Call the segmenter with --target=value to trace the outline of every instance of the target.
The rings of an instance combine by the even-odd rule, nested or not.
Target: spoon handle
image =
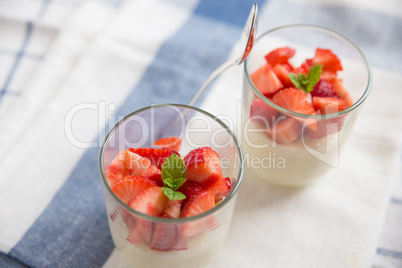
[[[216,69],[210,75],[206,81],[205,81],[192,98],[188,104],[190,106],[194,106],[194,105],[205,90],[221,73],[230,67],[236,64],[237,63],[237,59],[229,59],[229,60],[225,62]]]

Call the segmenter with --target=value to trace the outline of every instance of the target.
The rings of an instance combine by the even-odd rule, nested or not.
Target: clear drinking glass
[[[247,171],[252,173],[252,175],[278,185],[291,186],[299,186],[306,185],[316,180],[333,168],[337,167],[339,163],[339,153],[346,142],[361,108],[371,89],[372,83],[371,71],[368,62],[360,49],[346,38],[330,30],[321,27],[310,25],[290,25],[273,29],[261,35],[257,40],[249,56],[244,65],[244,79],[242,113],[243,130],[242,145],[245,157]],[[352,97],[351,105],[344,110],[326,115],[309,115],[292,112],[277,105],[270,99],[265,97],[257,88],[249,76],[266,62],[264,56],[274,49],[287,46],[296,50],[294,57],[289,61],[298,67],[305,59],[314,57],[316,48],[322,48],[329,49],[338,56],[344,69],[338,73],[338,78],[342,79],[344,86]],[[286,144],[281,144],[268,137],[266,130],[274,126],[275,122],[268,122],[272,125],[262,124],[250,118],[250,111],[251,103],[258,98],[278,112],[277,122],[284,118],[290,117],[294,118],[300,122],[304,122],[302,133],[296,141]],[[310,138],[308,124],[315,124],[326,127],[328,136],[320,138]]]
[[[204,267],[216,257],[223,245],[228,232],[235,204],[238,189],[243,177],[243,156],[237,139],[226,125],[214,116],[200,109],[184,105],[170,104],[164,104],[147,107],[133,112],[117,123],[107,136],[100,152],[99,165],[111,234],[115,245],[117,249],[130,265],[134,267],[175,267]],[[199,215],[187,218],[167,219],[146,215],[132,209],[120,200],[111,189],[107,177],[108,166],[120,151],[140,147],[151,147],[155,140],[170,136],[176,136],[182,139],[181,149],[178,153],[184,157],[190,150],[203,146],[209,146],[220,155],[223,175],[231,179],[232,185],[230,193],[212,209]],[[158,244],[156,248],[153,243],[154,235],[158,235]]]

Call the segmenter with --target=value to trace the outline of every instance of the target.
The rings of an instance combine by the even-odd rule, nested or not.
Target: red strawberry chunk
[[[321,74],[320,79],[330,81],[337,78],[337,76],[336,72],[325,70],[323,70]]]
[[[273,100],[276,104],[288,110],[302,114],[313,115],[315,112],[311,104],[306,98],[306,93],[300,89],[294,88],[287,88],[285,89],[280,91],[276,94],[274,95]]]
[[[130,203],[129,206],[133,209],[145,214],[152,216],[159,216],[168,203],[169,199],[163,192],[161,187],[154,186],[156,187],[151,187],[144,190],[135,196]]]
[[[297,120],[292,118],[292,117],[288,117],[286,118],[281,120],[274,126],[266,130],[268,137],[280,144],[286,144],[291,143],[297,139],[302,132],[302,124]]]
[[[183,218],[195,216],[205,212],[214,207],[215,207],[215,200],[213,192],[209,191],[206,191],[202,192],[191,200],[188,200],[183,206],[182,212],[181,213],[181,217],[185,217]]]
[[[147,159],[151,162],[151,164],[155,166],[159,169],[160,169],[166,158],[176,152],[174,152],[166,149],[150,148],[130,148],[129,151]]]
[[[343,70],[340,60],[331,50],[327,49],[317,48],[316,51],[315,55],[312,61],[313,65],[323,65],[322,69],[325,70],[333,71],[334,72]]]
[[[345,100],[345,104],[346,108],[347,108],[353,105],[354,102],[352,97],[342,84],[341,80],[337,79],[334,79],[330,81],[333,87],[334,92],[341,98]]]
[[[127,239],[130,243],[135,244],[142,244],[149,245],[151,241],[154,232],[155,226],[154,222],[148,220],[137,218],[135,222],[135,226],[134,227],[131,231],[130,235]]]
[[[299,67],[295,68],[291,71],[289,72],[293,73],[298,74],[302,73],[306,75],[308,74],[310,67],[308,64],[304,63],[302,63]],[[293,82],[292,85],[293,87]]]
[[[222,173],[222,169],[220,163],[220,157],[212,148],[208,147],[201,147],[191,151],[185,156],[183,160],[186,167],[186,179],[194,181],[201,183],[207,180],[211,179],[215,179],[223,177]]]
[[[261,67],[253,73],[250,76],[253,82],[256,87],[263,95],[267,97],[271,97],[274,94],[281,88],[283,88],[282,84],[268,63]]]
[[[276,65],[277,64],[287,63],[290,58],[294,56],[295,52],[295,50],[289,47],[282,47],[275,49],[268,53],[265,57],[266,61],[272,66]]]
[[[232,185],[229,177],[225,177],[227,178],[223,178],[215,180],[211,180],[207,181],[202,184],[202,187],[204,191],[210,191],[214,192],[215,202],[219,202],[229,194]]]
[[[108,177],[111,184],[117,180],[122,178],[127,175],[135,175],[141,177],[149,177],[155,174],[160,174],[160,170],[155,166],[147,159],[127,150],[122,150],[116,157],[112,162],[109,168],[109,172]]]
[[[181,217],[185,218],[195,216],[205,212],[215,207],[215,202],[214,193],[210,191],[205,191],[207,192],[202,192],[197,196],[191,200],[184,203],[183,208],[181,213]],[[213,226],[215,222],[214,216],[210,216],[196,221],[183,224],[181,229],[181,233],[188,237],[194,236],[199,234],[207,230]]]
[[[344,116],[339,116],[341,117],[337,117],[329,119],[318,119],[317,122],[317,127],[316,131],[314,131],[310,129],[308,129],[308,133],[309,137],[313,139],[317,139],[325,137],[328,135],[333,134],[341,130],[344,120]],[[316,113],[320,114],[320,110]]]
[[[190,180],[186,180],[183,184],[178,190],[183,193],[186,197],[186,200],[191,200],[195,197],[199,195],[203,190],[203,189],[200,183]]]
[[[132,199],[141,192],[146,189],[157,186],[158,185],[154,182],[146,178],[133,176],[128,176],[121,179],[112,184],[111,188],[114,193],[118,196],[120,200],[126,204],[129,204]]]
[[[276,64],[273,68],[273,70],[276,75],[284,87],[293,87],[293,84],[289,77],[289,74],[290,72],[284,65],[280,64]]]
[[[165,218],[176,219],[180,217],[180,216],[182,205],[184,202],[184,200],[169,200],[168,204],[167,205],[163,210],[160,216],[160,217]]]
[[[320,79],[318,83],[314,86],[313,91],[311,91],[311,94],[314,98],[315,96],[320,97],[332,97],[334,98],[339,96],[335,93],[331,84],[328,80]]]
[[[250,118],[254,121],[264,124],[267,128],[268,127],[275,121],[277,114],[277,113],[276,109],[267,104],[262,100],[258,98],[257,98],[252,101],[250,109]]]
[[[172,136],[174,137],[168,137],[157,140],[153,145],[161,148],[176,152],[180,151],[181,145],[182,142],[180,138],[176,137]]]
[[[339,98],[325,97],[313,97],[313,104],[314,108],[317,112],[317,114],[327,114],[336,113],[345,109],[345,102],[344,100]]]
[[[187,238],[182,235],[179,231],[177,225],[173,223],[169,224],[170,223],[158,223],[155,227],[152,239],[150,245],[151,249],[158,251],[164,251],[164,252],[176,250],[183,250],[187,249]]]
[[[156,183],[158,185],[156,186],[163,187],[164,185],[163,180],[162,180],[160,172],[159,174],[155,174],[148,177],[147,178],[152,181]]]

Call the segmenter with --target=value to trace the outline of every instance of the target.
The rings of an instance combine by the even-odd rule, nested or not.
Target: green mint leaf
[[[186,169],[183,161],[177,154],[173,154],[166,158],[162,166],[161,172],[162,174],[162,178],[163,182],[166,179],[170,179],[174,180],[180,178],[184,178]]]
[[[295,87],[300,88],[302,87],[300,81],[299,83],[299,78],[296,74],[292,73],[289,73],[289,77],[292,82],[293,83]]]
[[[176,154],[172,154],[172,155],[165,159],[161,169],[161,175],[163,182],[164,186],[162,189],[166,196],[171,200],[179,200],[187,198],[182,192],[177,191],[183,184],[186,181],[185,176],[186,169],[183,161],[180,156]]]
[[[172,179],[168,178],[163,180],[164,186],[171,188],[174,188],[174,181]]]
[[[162,190],[167,197],[171,200],[181,200],[186,198],[186,196],[182,193],[178,191],[175,191],[170,188],[166,187],[162,187]]]
[[[293,73],[289,73],[289,77],[292,82],[294,86],[302,90],[307,93],[311,92],[314,88],[314,87],[318,82],[320,78],[322,71],[322,65],[315,65],[310,68],[310,69],[307,75],[307,77],[305,74],[301,73],[297,75]]]
[[[183,184],[186,180],[185,178],[179,178],[175,180],[174,183],[174,187],[171,188],[175,191],[179,189]]]
[[[319,82],[322,71],[322,65],[315,65],[310,68],[310,69],[307,76],[308,83],[306,89],[307,94],[313,90],[315,85]]]

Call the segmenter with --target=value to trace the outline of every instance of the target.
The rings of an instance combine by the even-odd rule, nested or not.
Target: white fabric
[[[47,27],[42,39],[39,35],[37,45],[27,49],[35,55],[47,54],[38,67],[38,60],[27,67],[25,75],[12,87],[22,96],[6,100],[7,109],[0,110],[0,123],[8,132],[0,132],[0,169],[3,174],[0,179],[0,251],[7,252],[13,247],[45,208],[66,179],[86,148],[100,142],[94,139],[105,126],[99,123],[98,112],[102,108],[106,119],[114,112],[141,77],[163,42],[179,28],[191,14],[166,4],[161,0],[137,0],[126,4],[122,9],[115,11],[97,3],[86,3],[69,15],[76,1],[66,8],[54,6],[55,11],[44,17],[42,23]],[[392,267],[393,260],[388,261],[375,255],[377,246],[402,249],[401,214],[402,206],[395,207],[386,214],[393,185],[400,176],[402,132],[401,75],[374,68],[373,90],[362,111],[340,161],[340,166],[314,185],[299,190],[276,187],[255,179],[246,173],[240,190],[229,236],[222,254],[211,267]],[[240,108],[242,81],[242,67],[235,67],[226,72],[215,85],[201,107],[219,117],[236,119]],[[22,36],[13,35],[4,18],[12,17],[17,20],[27,20],[38,12],[39,1],[33,1],[19,13],[9,2],[0,2],[0,36],[10,36],[0,49],[12,48],[21,43]],[[145,36],[140,27],[132,27],[151,16],[156,17],[155,12],[174,18],[169,24],[154,19],[155,33]],[[38,168],[60,174],[51,182],[44,177],[31,178],[31,171]],[[394,0],[390,0],[380,8],[383,13],[401,15]],[[8,55],[0,53],[0,77],[12,67]],[[126,267],[115,251],[106,263],[104,267]],[[65,122],[72,124],[80,140],[88,143],[74,143],[74,138],[65,132]],[[72,112],[78,103],[88,105],[77,118]],[[54,148],[62,148],[67,154],[60,157],[53,157]],[[385,220],[391,228],[381,231]],[[366,7],[375,10],[379,6],[372,3]],[[362,7],[362,1],[348,1]],[[64,25],[64,16],[69,17],[69,23]],[[264,19],[265,10],[261,10],[260,17]],[[305,0],[309,5],[318,2]],[[115,68],[111,73],[107,66]],[[133,53],[132,46],[139,49]],[[24,6],[28,1],[19,1]],[[335,1],[324,1],[331,5]]]
[[[129,2],[117,12],[98,2],[87,2],[75,12],[60,32],[49,49],[42,63],[28,82],[24,93],[0,119],[0,124],[9,132],[0,132],[0,141],[2,145],[0,152],[2,176],[0,178],[0,219],[8,219],[0,221],[0,251],[8,252],[16,244],[49,203],[68,177],[71,171],[87,148],[100,145],[104,140],[96,141],[97,134],[105,128],[105,122],[122,102],[143,73],[152,60],[159,47],[189,16],[188,12],[157,0]],[[134,25],[139,25],[148,18],[157,16],[156,12],[163,12],[165,16],[175,17],[172,23],[157,28],[153,35],[144,35],[141,27],[130,27]],[[32,177],[33,171],[41,168],[48,174],[58,174],[50,181],[47,176]],[[53,157],[56,148],[65,153],[61,156]],[[141,47],[138,51],[126,48],[126,46]],[[140,36],[141,39],[129,40],[133,36]],[[22,163],[23,167],[14,163]],[[110,70],[109,66],[113,66],[113,71]]]

